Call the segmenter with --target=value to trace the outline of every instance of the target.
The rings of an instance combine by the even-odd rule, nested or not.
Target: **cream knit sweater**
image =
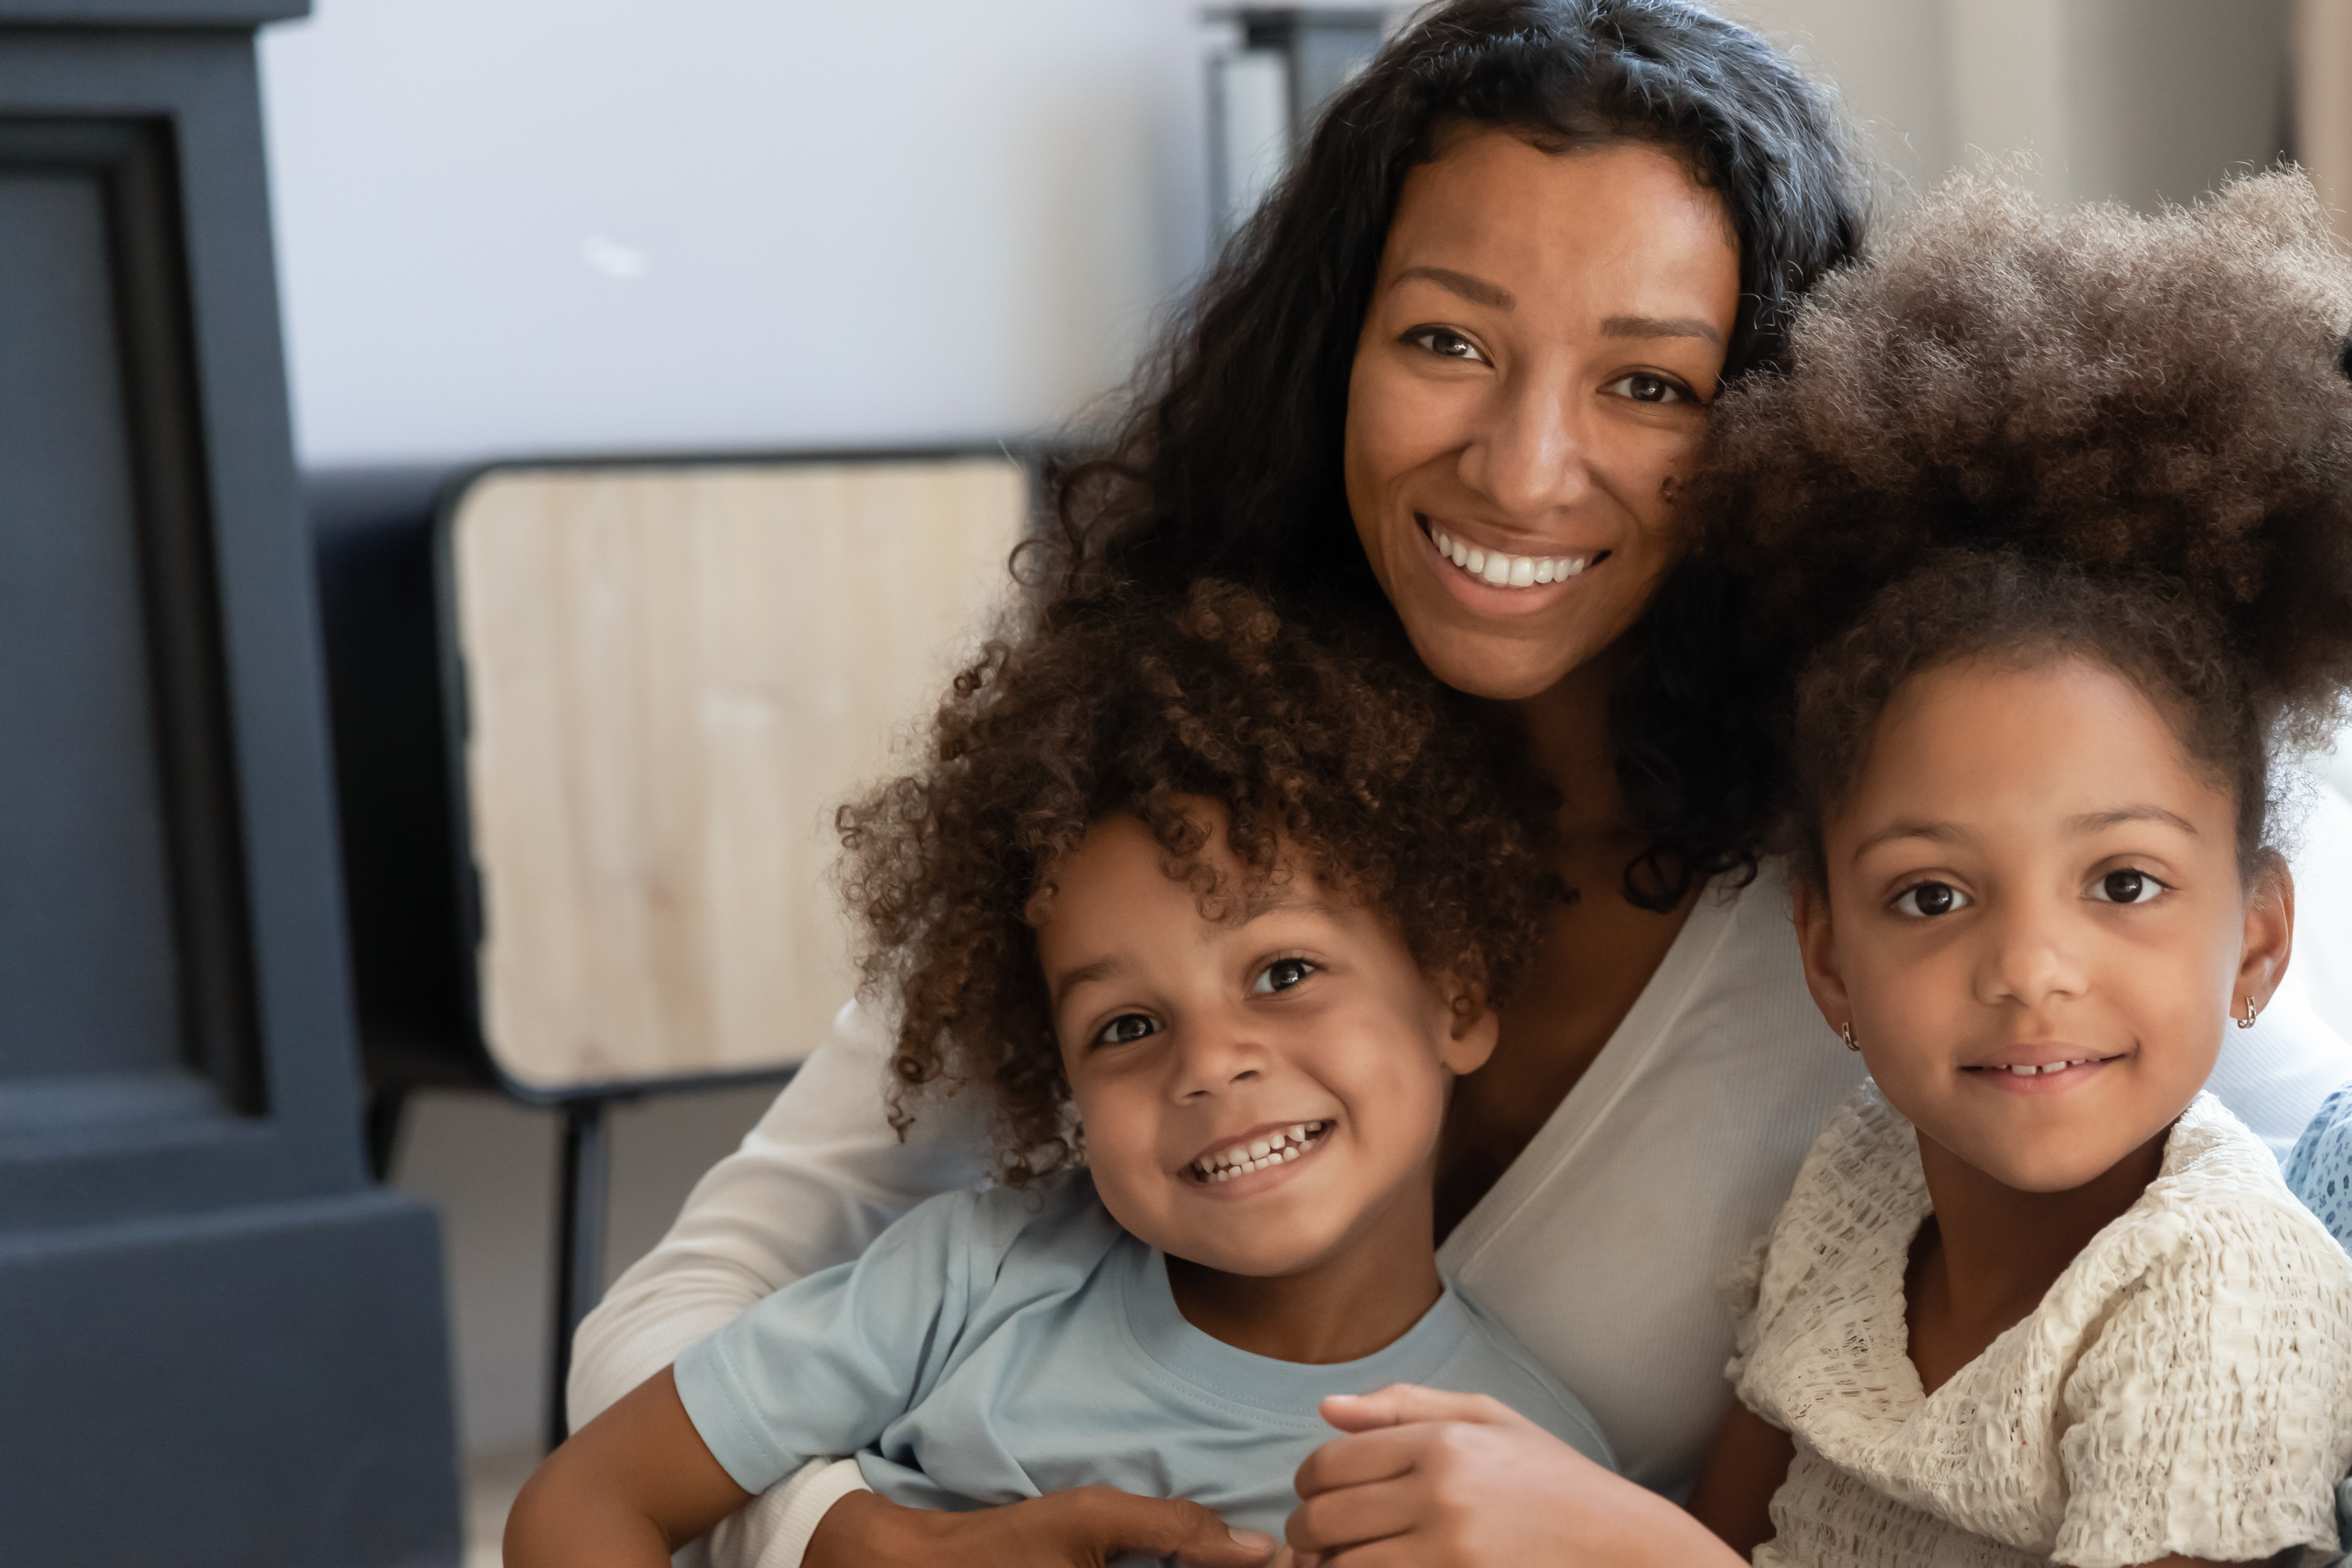
[[[1912,1127],[1866,1082],[1836,1114],[1810,1153],[1779,1219],[1729,1279],[1738,1346],[1727,1370],[1742,1402],[1797,1438],[1798,1458],[1770,1509],[1779,1537],[1755,1553],[1759,1568],[1997,1568],[2044,1563],[2116,1568],[2179,1553],[2229,1563],[2261,1560],[2293,1545],[2335,1546],[2334,1485],[2352,1464],[2352,1261],[2284,1186],[2273,1154],[2211,1095],[2200,1095],[2173,1128],[2158,1177],[2074,1259],[2034,1311],[1929,1395],[1908,1358],[1904,1281],[1911,1245],[1930,1207]]]

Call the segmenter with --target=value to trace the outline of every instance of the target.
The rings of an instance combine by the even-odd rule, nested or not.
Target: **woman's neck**
[[[1425,1182],[1327,1257],[1297,1271],[1279,1276],[1246,1276],[1224,1272],[1171,1255],[1165,1259],[1169,1284],[1180,1312],[1193,1327],[1239,1349],[1273,1359],[1308,1364],[1325,1364],[1357,1360],[1382,1350],[1411,1330],[1438,1300],[1444,1289],[1434,1258],[1431,1194]]]
[[[1611,735],[1609,706],[1617,674],[1625,656],[1613,647],[1575,668],[1547,690],[1513,704],[1525,726],[1533,760],[1562,795],[1559,826],[1564,844],[1574,846],[1623,838],[1630,829],[1623,793],[1615,773],[1615,751]]]
[[[1927,1391],[1931,1393],[1984,1351],[1995,1338],[2035,1310],[2063,1270],[2103,1227],[2130,1208],[2161,1168],[2168,1133],[2160,1133],[2087,1184],[2062,1193],[2030,1193],[2009,1187],[1971,1166],[1923,1132],[1917,1142],[1934,1213],[1914,1247],[1906,1284],[1911,1356]]]

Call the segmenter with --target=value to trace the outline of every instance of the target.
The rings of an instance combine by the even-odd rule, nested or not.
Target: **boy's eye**
[[[1140,1014],[1129,1014],[1114,1018],[1098,1032],[1095,1043],[1098,1045],[1114,1046],[1134,1043],[1159,1032],[1159,1023],[1149,1016]]]
[[[1941,916],[1969,906],[1972,900],[1958,889],[1939,881],[1926,881],[1908,888],[1895,900],[1895,909],[1910,915],[1925,917]]]
[[[1252,986],[1253,994],[1268,994],[1292,988],[1299,984],[1318,968],[1312,962],[1297,958],[1286,958],[1275,962],[1263,970]]]
[[[2150,901],[2164,890],[2165,885],[2147,874],[2133,869],[2123,869],[2108,873],[2091,886],[2090,894],[2093,899],[2120,904],[2137,904]]]

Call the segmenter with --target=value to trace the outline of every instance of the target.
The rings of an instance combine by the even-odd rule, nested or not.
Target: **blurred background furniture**
[[[388,1167],[406,1097],[425,1086],[492,1089],[562,1116],[546,1440],[560,1441],[570,1332],[603,1288],[607,1107],[647,1093],[785,1078],[856,985],[830,871],[833,806],[889,763],[893,732],[925,717],[1007,583],[1005,564],[1031,517],[1032,465],[1001,447],[495,464],[445,477],[429,470],[320,477],[312,486],[372,1146],[379,1173]]]
[[[298,506],[273,270],[253,28],[306,9],[300,0],[0,0],[0,1558],[58,1568],[77,1564],[456,1563],[461,1547],[438,1228],[426,1206],[370,1183],[362,1148],[311,584]]]

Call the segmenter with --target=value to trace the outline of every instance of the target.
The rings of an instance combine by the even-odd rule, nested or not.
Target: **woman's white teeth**
[[[1297,1123],[1285,1130],[1197,1160],[1194,1168],[1202,1178],[1210,1182],[1222,1182],[1299,1157],[1308,1145],[1328,1130],[1330,1122],[1322,1121]]]
[[[1492,553],[1469,546],[1441,530],[1432,530],[1431,537],[1437,549],[1461,569],[1491,585],[1518,588],[1565,580],[1578,574],[1591,563],[1591,558],[1583,555],[1544,558]]]

